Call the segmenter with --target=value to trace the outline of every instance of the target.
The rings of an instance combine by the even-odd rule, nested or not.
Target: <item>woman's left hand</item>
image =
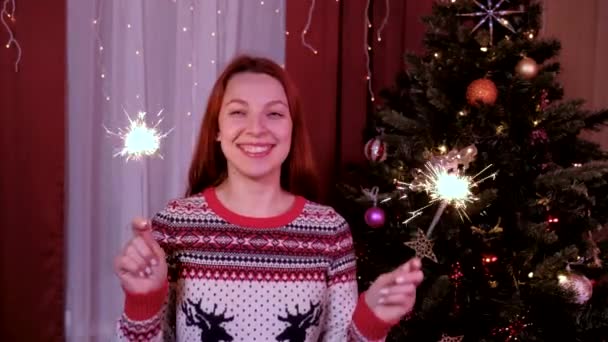
[[[379,276],[366,292],[364,296],[367,304],[377,317],[386,322],[393,323],[397,322],[405,315],[412,311],[416,300],[416,288],[422,281],[424,277],[421,268],[421,260],[414,257],[393,271]]]

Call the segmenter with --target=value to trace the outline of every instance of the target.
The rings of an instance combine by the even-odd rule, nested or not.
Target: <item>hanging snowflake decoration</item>
[[[494,4],[494,0],[487,0],[487,5],[484,5],[476,0],[472,0],[480,9],[480,11],[469,13],[457,14],[457,16],[468,17],[479,17],[480,19],[476,26],[472,29],[471,33],[474,33],[476,30],[487,22],[489,27],[490,45],[493,45],[493,38],[494,24],[495,22],[501,25],[513,33],[516,33],[515,29],[505,17],[506,16],[514,14],[524,13],[526,11],[520,10],[501,10],[500,8],[506,0],[499,0],[498,3]]]

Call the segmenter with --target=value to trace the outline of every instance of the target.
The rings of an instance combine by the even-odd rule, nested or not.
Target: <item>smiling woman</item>
[[[193,161],[190,170],[188,195],[193,195],[210,186],[217,186],[227,178],[229,170],[227,159],[231,160],[234,172],[253,172],[262,177],[264,173],[273,172],[280,175],[282,188],[290,192],[313,200],[317,198],[317,184],[315,170],[299,97],[295,87],[283,69],[270,60],[244,57],[236,60],[224,70],[212,91],[201,127],[201,132]],[[245,168],[248,163],[254,169]]]
[[[248,72],[234,75],[228,84],[219,118],[219,133],[217,138],[228,164],[227,171],[232,174],[227,179],[235,179],[239,177],[254,179],[258,182],[272,182],[273,178],[280,179],[281,165],[290,153],[292,129],[293,125],[287,104],[287,99],[281,83],[269,75],[252,73]]]
[[[126,294],[124,311],[116,334],[120,341],[167,340],[241,341],[246,340],[306,342],[310,341],[375,341],[384,339],[391,327],[413,309],[417,286],[423,279],[420,261],[414,258],[392,272],[380,276],[365,293],[359,296],[356,280],[356,262],[350,228],[344,219],[331,208],[314,202],[316,181],[299,99],[294,87],[283,69],[269,59],[244,56],[235,59],[220,76],[212,89],[190,171],[190,183],[186,197],[172,201],[150,220],[136,220],[133,225],[133,237],[115,260],[115,270]]]

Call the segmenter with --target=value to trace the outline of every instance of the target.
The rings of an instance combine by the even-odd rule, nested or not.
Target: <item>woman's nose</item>
[[[247,126],[247,131],[253,134],[260,134],[265,132],[266,130],[266,126],[264,120],[264,116],[255,114],[256,115],[250,115],[248,119]]]

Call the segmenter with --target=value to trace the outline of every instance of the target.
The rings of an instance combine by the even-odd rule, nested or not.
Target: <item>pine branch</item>
[[[544,64],[542,67],[542,72],[547,73],[557,73],[560,71],[561,67],[560,63],[558,62],[554,62],[552,63]]]
[[[561,169],[540,175],[536,180],[536,186],[545,189],[558,190],[556,191],[568,189],[577,182],[589,182],[593,180],[600,179],[607,176],[608,172],[608,161],[598,161],[585,164],[580,167],[573,167]]]
[[[529,47],[527,50],[529,51],[527,55],[532,58],[538,63],[541,64],[550,59],[558,55],[561,49],[561,44],[559,40],[553,39],[546,39],[541,41],[531,42]]]
[[[549,245],[553,244],[558,241],[558,235],[553,231],[549,230],[549,224],[545,222],[541,223],[531,223],[525,226],[525,229],[522,230],[522,232],[525,236],[538,244],[543,245]]]
[[[450,291],[450,281],[447,275],[443,275],[436,279],[429,290],[425,294],[422,298],[421,310],[420,315],[422,319],[424,319],[424,315],[433,312],[441,303],[448,295]]]
[[[564,272],[566,266],[569,260],[573,260],[577,257],[579,252],[576,246],[569,246],[558,252],[553,255],[547,257],[543,260],[539,262],[534,272],[535,278],[555,280],[555,275],[561,272]]]
[[[379,111],[377,115],[381,120],[384,125],[397,129],[401,134],[413,136],[414,135],[423,135],[423,133],[426,129],[425,125],[419,120],[415,120],[407,117],[400,113],[389,109]]]
[[[545,110],[544,117],[542,125],[545,129],[548,135],[553,142],[569,137],[578,135],[585,126],[585,113],[579,110],[583,102],[579,100],[575,100],[559,104],[560,105],[553,106]]]
[[[598,111],[594,112],[587,115],[584,121],[585,123],[584,128],[595,131],[599,131],[605,127],[608,123],[608,109]]]
[[[476,195],[478,199],[472,203],[467,206],[466,212],[469,217],[473,217],[477,215],[484,210],[487,206],[495,201],[498,196],[498,190],[494,188],[490,189],[485,189],[480,193]]]
[[[572,161],[580,163],[587,162],[594,160],[603,160],[608,159],[608,151],[603,151],[597,143],[590,141],[582,139],[578,139],[572,144],[573,150],[577,152],[575,152],[577,160]]]

